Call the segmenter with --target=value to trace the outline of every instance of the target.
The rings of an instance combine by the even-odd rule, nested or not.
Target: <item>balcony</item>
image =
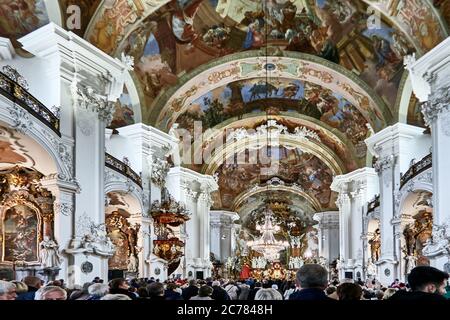
[[[401,175],[400,182],[400,189],[409,181],[421,173],[432,167],[432,155],[430,152],[430,154],[426,156],[418,162],[413,164],[408,170],[405,174]]]
[[[134,182],[135,183],[141,188],[142,188],[142,180],[139,174],[132,170],[130,166],[122,161],[119,160],[111,155],[107,153],[105,155],[105,166],[123,175]]]
[[[368,213],[375,211],[376,208],[380,206],[380,195],[376,195],[374,199],[370,202],[368,204]]]
[[[56,115],[46,107],[32,95],[28,91],[27,84],[23,77],[18,74],[16,70],[6,65],[0,73],[0,94],[4,96],[30,113],[53,131],[59,136],[61,137],[60,130],[60,121],[57,115]]]

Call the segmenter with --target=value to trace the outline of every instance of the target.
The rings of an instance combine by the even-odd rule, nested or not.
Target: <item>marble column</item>
[[[314,219],[319,222],[318,226],[319,250],[319,256],[327,259],[328,265],[339,258],[339,211],[328,211],[326,212],[319,212],[314,215]]]
[[[381,257],[376,263],[380,280],[384,284],[391,284],[395,279],[400,277],[400,265],[401,253],[397,247],[397,243],[399,236],[398,231],[393,223],[393,219],[397,219],[398,215],[395,195],[399,192],[401,172],[406,172],[412,159],[418,155],[412,146],[415,144],[420,145],[424,129],[404,124],[398,123],[394,125],[386,128],[367,139],[366,142],[371,153],[378,159],[374,167],[379,177],[380,199],[380,221],[381,243]]]
[[[450,198],[448,194],[448,183],[450,179],[450,164],[449,159],[450,151],[450,70],[448,66],[450,61],[450,38],[447,39],[416,61],[415,56],[410,56],[405,62],[409,71],[414,93],[422,104],[422,112],[426,125],[431,129],[432,141],[433,201],[433,222],[435,226],[433,233],[433,239],[426,251],[432,265],[443,270],[449,259],[448,249],[450,241],[449,237],[450,231]],[[444,240],[438,233],[445,230]]]
[[[225,263],[228,257],[231,257],[233,253],[234,229],[234,221],[239,219],[239,215],[235,212],[223,211],[210,211],[210,225],[211,229],[210,234],[211,251],[215,256],[215,258],[223,263]]]

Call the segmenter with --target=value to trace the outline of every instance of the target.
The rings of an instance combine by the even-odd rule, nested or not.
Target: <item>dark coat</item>
[[[213,288],[213,292],[211,296],[211,297],[213,300],[224,301],[230,300],[230,298],[228,294],[224,289],[219,286],[214,286]]]
[[[196,286],[188,286],[188,287],[183,289],[182,294],[184,300],[188,300],[192,297],[197,295],[198,293],[199,288]]]
[[[314,301],[335,301],[327,296],[323,290],[318,288],[310,288],[306,289],[302,289],[298,291],[294,292],[289,296],[289,300],[293,300]]]
[[[133,300],[137,300],[137,296],[133,293],[125,289],[117,288],[119,289],[110,289],[109,293],[112,294],[122,294],[126,295],[132,299]]]
[[[258,290],[262,288],[259,287],[254,287],[256,288],[251,289],[248,295],[247,300],[251,301],[255,300],[255,296]]]
[[[30,286],[28,288],[28,292],[18,294],[16,300],[34,300],[35,296],[35,294],[38,289]]]
[[[164,294],[165,300],[183,300],[183,298],[178,292],[171,290],[165,290],[165,296]]]
[[[443,296],[438,294],[421,292],[419,291],[409,292],[402,290],[398,290],[392,297],[387,300],[390,301],[419,301],[417,300],[426,301],[447,301],[447,299]]]

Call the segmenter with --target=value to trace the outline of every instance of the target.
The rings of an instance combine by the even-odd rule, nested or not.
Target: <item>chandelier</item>
[[[286,241],[276,241],[274,234],[280,230],[279,226],[273,225],[273,213],[271,209],[266,209],[264,217],[264,225],[257,225],[256,228],[262,235],[258,240],[254,241],[249,241],[247,244],[251,249],[262,254],[264,258],[270,261],[279,260],[279,252],[289,247],[289,243]]]

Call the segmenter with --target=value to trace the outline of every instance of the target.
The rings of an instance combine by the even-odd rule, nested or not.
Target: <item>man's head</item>
[[[17,296],[16,292],[16,288],[15,284],[7,281],[0,280],[0,300],[15,300]]]
[[[408,276],[408,281],[409,285],[413,291],[419,291],[429,293],[436,293],[442,295],[446,293],[445,287],[447,284],[448,274],[433,267],[427,266],[419,266],[414,268]]]
[[[317,264],[305,264],[297,271],[296,278],[296,284],[302,289],[312,288],[316,288],[324,290],[328,284],[328,273],[326,269],[321,266]]]
[[[129,286],[127,282],[124,278],[117,278],[112,280],[111,280],[110,284],[110,288],[113,290],[124,289],[124,290],[128,290]]]
[[[147,291],[150,297],[163,296],[164,296],[164,285],[161,283],[157,282],[153,282],[147,286]]]
[[[22,282],[24,282],[28,287],[32,287],[36,289],[39,289],[42,285],[41,279],[37,277],[33,276],[28,276],[24,278]]]
[[[35,300],[67,300],[67,292],[63,289],[61,287],[55,286],[47,286],[41,288],[37,291],[35,296]]]

